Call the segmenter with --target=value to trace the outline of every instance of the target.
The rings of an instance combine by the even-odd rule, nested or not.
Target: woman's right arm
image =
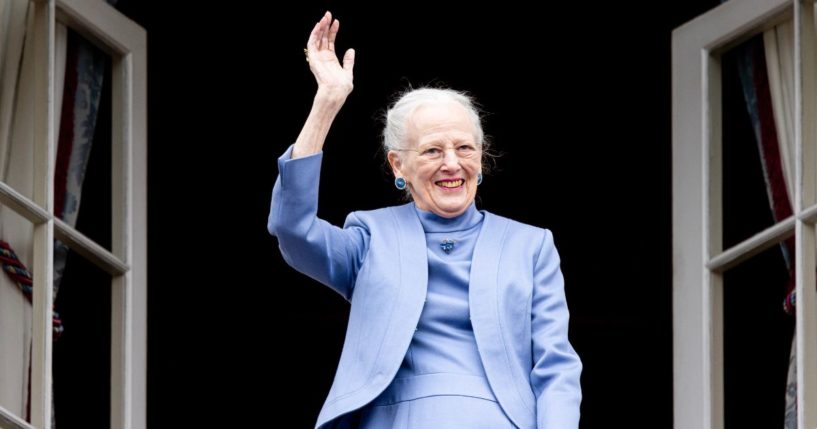
[[[268,223],[269,233],[277,237],[283,257],[293,268],[331,287],[346,298],[350,300],[354,280],[368,245],[368,232],[365,225],[351,213],[342,229],[317,218],[317,199],[323,144],[333,121],[353,87],[352,71],[354,63],[354,51],[350,49],[345,53],[342,67],[334,51],[334,42],[340,25],[336,19],[333,23],[331,15],[328,11],[312,30],[307,45],[307,56],[311,70],[318,84],[318,88],[311,111],[297,140],[278,161],[279,174],[274,187]]]

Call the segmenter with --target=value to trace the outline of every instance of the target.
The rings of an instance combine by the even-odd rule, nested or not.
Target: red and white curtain
[[[789,201],[793,201],[795,193],[795,168],[794,89],[794,38],[793,23],[789,21],[764,32],[764,43],[769,90],[771,96],[777,139],[781,156],[781,166]],[[797,429],[796,406],[796,341],[793,337],[789,362],[786,393],[786,402],[785,429]],[[785,305],[786,310],[792,313],[795,300],[793,275],[790,279]]]
[[[763,34],[762,42],[750,41],[743,46],[739,62],[740,72],[747,106],[753,125],[764,174],[769,205],[776,222],[783,220],[793,213],[792,203],[795,195],[795,186],[794,71],[794,34],[792,21],[787,21],[768,30]],[[784,429],[796,429],[796,341],[792,339],[787,380]],[[790,238],[779,245],[789,272],[783,309],[793,315],[796,298],[794,291],[794,238]]]

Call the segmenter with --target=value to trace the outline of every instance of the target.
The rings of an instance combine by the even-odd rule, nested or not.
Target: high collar
[[[476,209],[473,201],[466,210],[461,214],[452,218],[446,218],[431,212],[420,209],[413,202],[412,204],[426,233],[437,232],[451,232],[465,230],[472,228],[482,222],[483,218],[483,214]]]

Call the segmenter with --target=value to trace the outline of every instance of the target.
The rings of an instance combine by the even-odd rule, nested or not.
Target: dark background
[[[670,30],[717,5],[713,0],[614,3],[563,2],[537,6],[501,2],[479,8],[468,2],[430,2],[366,5],[334,1],[288,4],[277,9],[257,2],[219,7],[195,3],[121,0],[119,9],[147,29],[149,44],[149,297],[148,420],[150,428],[204,426],[251,427],[312,427],[330,385],[342,345],[348,308],[343,298],[287,267],[265,227],[278,156],[294,141],[309,110],[315,86],[301,50],[314,23],[328,8],[342,21],[337,49],[356,48],[355,89],[327,138],[322,175],[320,216],[339,225],[350,211],[401,203],[379,151],[380,116],[394,93],[410,85],[441,84],[473,93],[487,112],[485,129],[503,156],[479,190],[477,207],[552,230],[561,256],[571,314],[570,339],[584,362],[582,427],[670,428],[672,424]],[[757,337],[773,318],[776,328],[760,339],[780,339],[788,319],[780,318],[780,286],[770,296],[727,294],[727,374],[739,386],[728,391],[729,425],[782,426],[782,391],[779,368],[767,380],[753,371],[770,362],[782,369],[780,344],[770,356],[745,353],[765,346]],[[98,387],[80,398],[57,392],[58,423],[74,428],[71,401],[96,404],[99,427],[107,423],[107,328],[82,331],[77,325],[105,326],[105,317],[76,310],[79,294],[64,287],[59,296],[67,330],[76,332],[60,346],[67,357],[55,377]],[[751,144],[734,150],[725,147],[725,185],[739,188],[724,208],[743,230],[729,230],[737,236],[760,229],[769,217],[755,148]],[[736,136],[751,138],[737,82],[723,90],[734,102]],[[765,268],[727,277],[727,286],[768,275],[779,280],[780,267],[770,275]],[[82,199],[85,226],[105,224],[91,221],[93,190]],[[766,408],[744,418],[738,410]],[[110,295],[94,294],[103,309]],[[769,254],[766,264],[779,264],[779,255]]]

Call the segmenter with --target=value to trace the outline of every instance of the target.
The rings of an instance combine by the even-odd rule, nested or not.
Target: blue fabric
[[[427,296],[414,337],[396,377],[385,391],[361,411],[361,429],[401,428],[410,429],[425,429],[429,427],[482,427],[488,428],[513,427],[494,397],[481,362],[469,315],[468,290],[472,256],[483,218],[472,203],[464,213],[454,218],[444,218],[414,206],[426,236],[428,264],[428,279]],[[463,418],[462,413],[480,417],[469,424]],[[448,252],[440,245],[444,242],[453,244]],[[439,406],[456,402],[456,408]],[[465,397],[455,401],[450,396]],[[457,422],[453,426],[444,422]]]
[[[332,288],[352,303],[343,349],[334,382],[316,423],[316,428],[330,428],[346,415],[370,403],[391,384],[402,365],[421,318],[429,279],[429,260],[423,225],[413,204],[350,213],[342,229],[317,218],[317,198],[322,153],[291,160],[291,147],[278,161],[279,175],[273,190],[268,229],[277,238],[283,258],[297,270]],[[504,413],[518,428],[578,428],[581,393],[579,380],[582,366],[567,337],[568,315],[558,254],[549,231],[483,212],[483,220],[472,254],[468,298],[470,317],[480,359],[491,389]]]
[[[497,402],[472,397],[458,396],[430,396],[393,404],[379,405],[369,407],[362,411],[358,429],[511,429],[516,428],[504,415],[502,410]]]
[[[444,373],[430,373],[404,378],[396,378],[387,389],[367,406],[389,405],[421,398],[436,396],[467,396],[496,402],[489,385],[484,377],[472,375]]]
[[[449,219],[415,208],[425,232],[428,262],[428,285],[426,299],[417,328],[407,354],[396,377],[403,378],[424,374],[441,373],[467,374],[485,377],[470,319],[468,300],[468,286],[473,252],[483,217],[473,203],[461,216]],[[454,240],[454,249],[449,253],[445,253],[439,244],[445,239]]]

